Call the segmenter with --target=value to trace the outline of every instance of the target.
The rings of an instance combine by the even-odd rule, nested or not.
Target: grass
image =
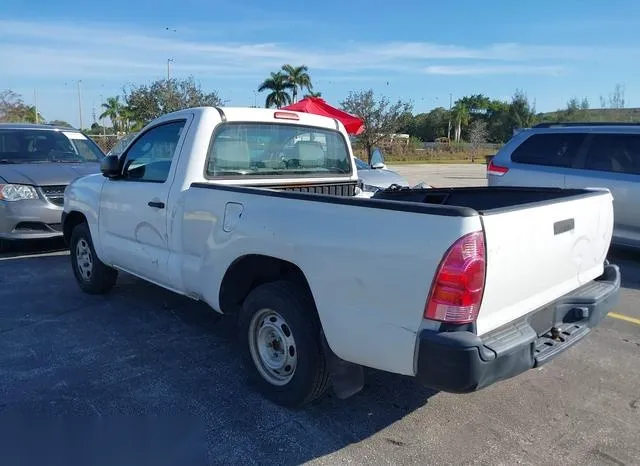
[[[470,151],[458,150],[441,150],[421,149],[417,150],[408,148],[403,148],[394,150],[384,150],[385,163],[394,165],[411,164],[485,164],[487,156],[495,155],[495,151],[490,153],[485,151],[475,154]],[[359,158],[366,161],[366,156],[363,150],[357,149],[353,153]]]
[[[392,165],[401,165],[424,164],[486,164],[485,160],[475,160],[472,162],[469,158],[461,159],[450,158],[450,159],[428,159],[420,160],[422,159],[406,160],[395,160],[392,158],[385,158],[385,163]]]
[[[568,112],[565,110],[559,110],[542,114],[542,121],[554,122],[555,121],[569,121],[592,122],[640,122],[640,108],[631,108],[611,109],[596,108],[584,110],[576,110],[572,112]]]

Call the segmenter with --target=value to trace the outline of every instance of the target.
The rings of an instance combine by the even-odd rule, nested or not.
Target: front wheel
[[[71,235],[70,244],[70,255],[72,268],[78,284],[83,291],[90,294],[104,294],[110,291],[114,286],[117,279],[118,271],[104,264],[97,256],[93,244],[89,228],[86,223],[81,223],[74,228]]]
[[[265,397],[283,406],[294,408],[301,407],[319,398],[326,392],[328,385],[328,371],[326,358],[322,350],[320,325],[312,298],[300,286],[288,281],[278,281],[261,285],[254,289],[245,300],[239,318],[240,336],[243,347],[245,363],[249,372],[250,378]]]

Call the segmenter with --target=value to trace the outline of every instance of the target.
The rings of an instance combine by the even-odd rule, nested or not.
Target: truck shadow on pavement
[[[0,385],[3,389],[0,414],[24,417],[44,415],[71,416],[149,415],[158,413],[193,416],[193,424],[203,424],[209,462],[223,464],[251,464],[262,463],[297,464],[335,452],[381,431],[423,406],[435,392],[422,388],[410,378],[369,370],[365,390],[346,401],[329,396],[303,410],[295,411],[284,409],[265,400],[247,385],[240,360],[234,319],[217,315],[206,306],[123,274],[109,296],[91,296],[81,293],[74,280],[67,256],[27,256],[0,261],[0,301],[4,310],[0,313]],[[390,434],[383,439],[395,448],[403,445],[403,440]]]

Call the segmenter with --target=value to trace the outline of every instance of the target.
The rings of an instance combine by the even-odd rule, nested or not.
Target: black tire
[[[90,294],[106,294],[115,286],[118,274],[117,270],[104,264],[98,257],[96,253],[92,242],[90,230],[86,223],[81,223],[73,228],[70,240],[70,253],[71,265],[78,284],[83,291]],[[78,245],[83,242],[87,245],[92,265],[90,275],[83,275],[78,259]]]
[[[321,336],[321,327],[312,297],[301,287],[291,282],[283,280],[261,285],[254,289],[245,300],[239,315],[239,332],[243,355],[243,360],[251,382],[262,395],[279,405],[291,408],[300,408],[323,396],[327,390],[329,383],[329,374],[326,356],[323,351]],[[258,356],[258,363],[253,359],[250,341],[255,333],[252,329],[260,327],[252,323],[253,319],[261,315],[265,309],[273,310],[285,320],[295,341],[296,366],[291,379],[283,385],[276,385],[262,375]]]

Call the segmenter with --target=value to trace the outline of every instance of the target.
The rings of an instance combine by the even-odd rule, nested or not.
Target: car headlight
[[[25,200],[32,199],[38,199],[38,194],[34,187],[29,185],[15,184],[0,184],[0,200],[11,201]]]
[[[381,189],[380,188],[376,186],[370,185],[360,182],[358,185],[359,188],[364,192],[369,192],[374,193]]]

